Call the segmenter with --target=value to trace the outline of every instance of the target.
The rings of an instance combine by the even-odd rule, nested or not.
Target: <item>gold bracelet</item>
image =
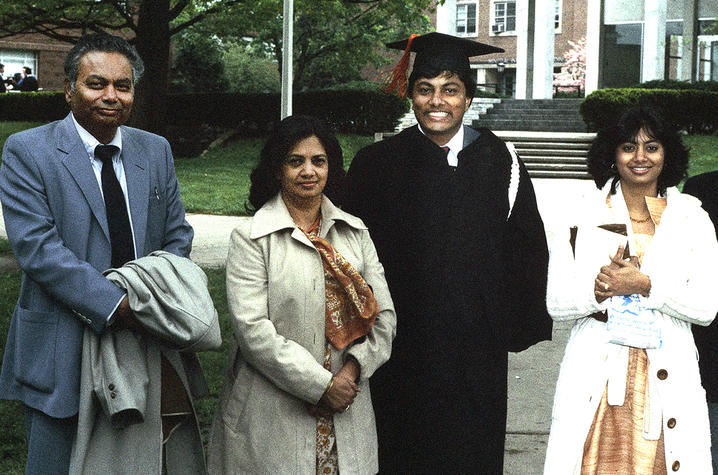
[[[326,395],[332,388],[334,384],[334,378],[333,375],[325,390],[323,395]]]

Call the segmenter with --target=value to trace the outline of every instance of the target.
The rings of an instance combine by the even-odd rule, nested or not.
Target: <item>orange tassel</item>
[[[380,73],[377,78],[385,77],[380,81],[384,83],[383,90],[388,93],[392,93],[396,90],[398,97],[405,98],[407,94],[408,84],[408,77],[407,73],[411,54],[411,47],[413,39],[419,36],[418,34],[413,34],[408,38],[407,45],[401,58],[395,66]]]

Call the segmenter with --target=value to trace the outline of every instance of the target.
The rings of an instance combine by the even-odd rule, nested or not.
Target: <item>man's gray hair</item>
[[[64,64],[65,78],[70,84],[72,90],[74,91],[79,69],[80,60],[85,54],[93,51],[97,51],[109,53],[119,53],[125,56],[130,63],[132,71],[133,88],[137,83],[144,72],[144,65],[142,60],[133,47],[123,38],[106,33],[102,32],[89,34],[82,36],[66,56]]]

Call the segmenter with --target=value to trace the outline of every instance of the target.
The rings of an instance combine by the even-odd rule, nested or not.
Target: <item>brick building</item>
[[[70,44],[52,40],[40,34],[30,34],[0,39],[0,63],[5,65],[4,76],[9,76],[22,71],[23,66],[29,66],[38,80],[39,86],[42,90],[62,90],[64,78],[63,61],[67,52],[71,48]]]

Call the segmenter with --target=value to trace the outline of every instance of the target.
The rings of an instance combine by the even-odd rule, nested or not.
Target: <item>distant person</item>
[[[397,311],[398,331],[390,361],[378,370],[371,382],[379,438],[380,470],[385,473],[502,473],[503,467],[507,404],[508,351],[520,351],[551,336],[552,323],[546,309],[545,290],[548,255],[545,234],[531,181],[524,166],[503,141],[485,127],[475,130],[462,124],[476,90],[476,71],[470,67],[469,57],[504,51],[489,45],[436,32],[387,45],[406,51],[395,76],[395,85],[409,93],[418,125],[360,150],[349,168],[344,208],[366,222],[384,267]],[[416,53],[411,74],[406,77],[411,51]]]
[[[37,78],[32,74],[32,68],[25,66],[23,69],[22,79],[17,83],[16,88],[23,92],[32,92],[37,91],[39,87]]]
[[[249,200],[254,216],[243,221],[232,233],[227,263],[227,293],[234,336],[230,344],[227,377],[213,421],[208,451],[208,465],[210,474],[256,473],[277,474],[372,474],[378,472],[377,441],[369,384],[372,374],[389,359],[396,328],[396,318],[383,271],[368,231],[361,220],[337,208],[327,196],[336,196],[343,178],[342,153],[338,141],[321,121],[307,116],[289,116],[280,123],[263,148],[258,166],[252,172]]]
[[[711,474],[710,432],[705,395],[701,383],[691,324],[706,326],[712,322],[718,309],[715,274],[718,267],[718,245],[713,225],[697,199],[679,192],[676,186],[685,177],[689,156],[675,128],[652,108],[634,107],[623,113],[618,121],[598,133],[588,154],[588,168],[599,190],[587,197],[573,227],[551,239],[547,303],[554,321],[574,321],[557,382],[544,471],[546,475],[577,474],[646,474],[664,473]]]
[[[699,366],[702,380],[707,396],[711,429],[713,471],[718,475],[718,317],[707,327],[693,325],[693,333],[699,354]],[[713,171],[689,178],[684,184],[683,192],[694,196],[701,200],[703,209],[707,212],[713,223],[718,238],[718,171]],[[714,276],[718,275],[718,269],[714,269]]]
[[[4,64],[0,63],[0,93],[3,93],[7,91],[7,89],[6,85],[8,81],[4,76]]]
[[[134,49],[122,38],[101,33],[83,36],[65,56],[65,97],[72,111],[64,119],[11,135],[5,143],[0,170],[0,197],[8,239],[23,272],[21,290],[10,325],[0,375],[0,398],[23,402],[28,450],[26,474],[68,473],[78,425],[83,337],[86,327],[99,335],[139,328],[126,293],[102,273],[160,249],[184,258],[190,254],[193,230],[187,222],[169,144],[162,137],[123,125],[130,115],[136,85],[145,67]],[[146,437],[136,439],[128,451],[117,448],[115,440],[104,441],[110,458],[94,452],[96,461],[128,473],[161,473],[163,430],[158,420],[142,421]],[[179,366],[176,351],[162,359],[162,388],[183,388],[183,381],[197,382],[203,379],[196,356],[188,353]],[[183,456],[189,456],[187,437],[177,440],[171,423],[164,434],[170,447],[178,442]],[[122,399],[129,388],[110,381],[100,383],[112,401],[115,390]],[[185,410],[189,402],[182,391],[169,393],[171,402]],[[149,459],[151,464],[133,472],[129,468]],[[151,360],[160,365],[160,354]]]

